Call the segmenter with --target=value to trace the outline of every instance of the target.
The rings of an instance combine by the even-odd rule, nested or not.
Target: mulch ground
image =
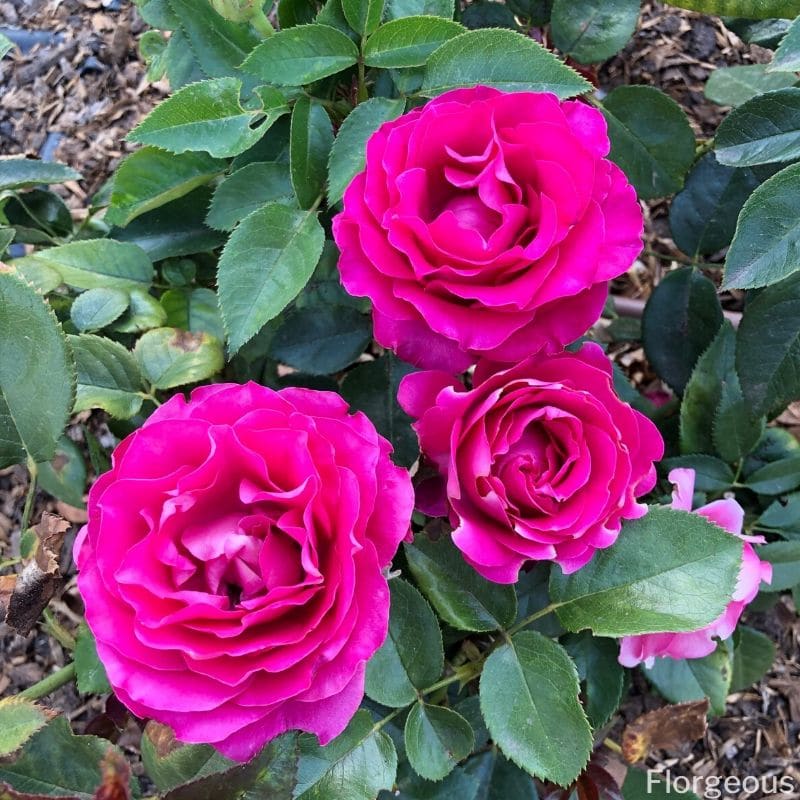
[[[0,28],[42,32],[43,41],[0,62],[0,154],[16,154],[57,159],[81,171],[85,181],[67,185],[70,203],[78,216],[88,197],[98,190],[130,147],[123,141],[126,134],[168,91],[166,84],[148,84],[135,42],[144,27],[132,4],[123,0],[0,0]],[[790,597],[785,595],[769,612],[747,614],[746,623],[769,634],[779,648],[774,666],[758,685],[730,697],[726,717],[713,721],[704,739],[676,752],[655,754],[646,765],[686,776],[792,776],[800,788],[800,622]],[[621,84],[653,84],[674,98],[686,111],[699,138],[711,136],[727,110],[709,103],[703,95],[703,84],[714,67],[766,62],[770,52],[742,42],[716,19],[664,7],[661,3],[644,3],[638,33],[623,51],[600,69],[598,83],[606,92]],[[64,649],[41,627],[26,637],[16,636],[0,623],[0,696],[24,689],[66,661]],[[663,273],[681,258],[669,236],[666,201],[647,203],[646,253],[623,279],[615,283],[614,292],[633,298],[645,298]],[[69,685],[49,699],[67,714],[77,730],[110,735],[135,754],[138,735],[136,725],[124,722],[118,706],[95,699],[87,702]],[[19,553],[19,527],[27,482],[25,469],[16,467],[0,471],[0,561]],[[626,721],[662,704],[637,674],[621,716]],[[51,606],[57,620],[71,631],[80,619],[80,603],[71,577],[60,597]],[[647,371],[640,347],[616,347],[617,355],[644,389],[653,388],[653,375]],[[73,536],[86,514],[39,493],[33,518],[50,509],[73,522]],[[79,443],[85,422],[107,438],[101,418],[85,415],[68,432]],[[798,794],[771,794],[773,800],[797,800]],[[737,798],[755,799],[767,795],[743,792]],[[739,298],[730,296],[726,304],[734,308]]]

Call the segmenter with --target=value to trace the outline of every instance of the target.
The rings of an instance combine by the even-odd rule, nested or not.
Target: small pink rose
[[[89,495],[89,520],[75,544],[79,588],[86,605],[86,617],[116,695],[137,715],[169,724],[182,741],[212,744],[231,759],[247,760],[268,740],[291,728],[315,733],[324,745],[343,730],[363,699],[365,664],[387,634],[389,598],[384,572],[409,529],[413,498],[408,473],[390,463],[391,447],[362,413],[352,414],[337,394],[292,388],[276,392],[252,383],[246,385],[220,384],[195,389],[189,401],[176,395],[115,449],[112,469],[97,480]]]
[[[446,497],[453,526],[453,540],[468,561],[483,577],[503,584],[516,582],[520,568],[528,560],[552,560],[571,573],[587,563],[597,549],[608,547],[616,540],[623,519],[640,517],[647,508],[635,501],[656,483],[653,462],[663,455],[663,442],[653,423],[619,399],[613,389],[611,364],[598,345],[587,343],[577,352],[531,357],[511,368],[498,371],[486,362],[478,363],[471,391],[444,372],[415,372],[402,380],[398,398],[401,405],[414,418],[422,451],[446,479]],[[433,507],[430,496],[425,497],[426,507]]]

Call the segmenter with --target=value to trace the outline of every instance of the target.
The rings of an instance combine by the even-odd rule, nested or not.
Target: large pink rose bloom
[[[757,595],[762,581],[770,584],[772,577],[772,565],[759,559],[750,543],[763,543],[763,537],[742,536],[744,511],[735,499],[721,499],[700,507],[694,512],[703,516],[713,523],[743,540],[742,563],[733,597],[723,613],[709,625],[695,631],[676,633],[647,634],[624,637],[621,641],[619,663],[630,668],[644,662],[648,667],[653,665],[656,657],[667,657],[675,659],[692,659],[707,656],[715,650],[717,645],[716,638],[724,640],[732,635],[745,608]],[[670,471],[668,478],[674,485],[671,507],[680,510],[691,511],[695,477],[695,470],[679,468]]]
[[[367,143],[365,170],[355,177],[344,194],[344,211],[334,219],[334,235],[341,252],[339,267],[343,284],[350,294],[371,298],[376,341],[415,365],[459,372],[483,357],[510,365],[541,349],[552,353],[580,336],[597,320],[606,298],[608,281],[626,271],[641,251],[642,216],[634,191],[619,168],[606,159],[610,145],[602,113],[580,101],[560,102],[552,93],[505,93],[486,87],[450,91],[395,120],[383,124]]]
[[[647,509],[635,499],[652,488],[656,478],[653,463],[663,455],[663,442],[653,423],[619,399],[613,390],[611,365],[599,346],[587,343],[576,353],[532,357],[507,370],[495,372],[484,361],[477,366],[471,391],[444,372],[415,372],[402,380],[398,398],[404,409],[414,417],[422,451],[446,478],[446,495],[454,528],[452,538],[469,563],[487,579],[502,583],[516,582],[521,566],[528,560],[553,560],[569,573],[588,563],[597,549],[608,547],[616,540],[623,519],[640,517]]]
[[[189,401],[175,395],[115,449],[112,469],[97,480],[89,495],[89,521],[76,542],[75,553],[87,621],[96,638],[98,652],[116,694],[135,714],[169,724],[183,742],[210,743],[230,758],[248,760],[266,741],[291,728],[315,733],[323,745],[342,732],[363,697],[365,663],[387,636],[389,597],[384,571],[408,531],[414,496],[407,473],[390,463],[391,447],[362,413],[352,414],[337,394],[292,388],[277,392],[252,383],[245,385],[221,384],[195,389]]]

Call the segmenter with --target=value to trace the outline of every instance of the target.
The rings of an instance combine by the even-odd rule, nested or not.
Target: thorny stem
[[[71,662],[45,678],[21,692],[16,696],[31,700],[36,700],[50,694],[74,679],[76,672],[75,662]]]
[[[20,530],[22,534],[28,529],[33,508],[33,503],[36,492],[36,487],[38,471],[37,465],[30,457],[27,464],[30,476],[28,490],[23,510]]]

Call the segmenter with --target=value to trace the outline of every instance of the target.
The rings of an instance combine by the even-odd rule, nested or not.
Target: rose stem
[[[45,678],[21,692],[16,696],[31,700],[36,700],[46,696],[74,679],[76,672],[75,662],[71,662]]]

